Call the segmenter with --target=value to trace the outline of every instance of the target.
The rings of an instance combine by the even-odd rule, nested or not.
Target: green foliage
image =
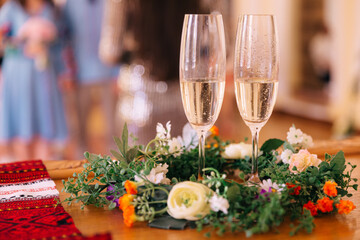
[[[169,166],[169,171],[166,176],[171,179],[172,178],[176,178],[180,181],[189,180],[192,175],[197,175],[198,171],[198,159],[199,155],[198,148],[193,149],[185,152],[176,158],[172,155],[167,155],[161,156],[162,160],[160,161],[163,163],[167,163]],[[216,143],[212,143],[209,147],[205,149],[206,162],[206,166],[212,168],[218,169],[222,171],[224,169],[226,161],[225,159],[221,157],[221,153],[223,150],[223,146],[218,138],[215,137]]]
[[[279,139],[271,139],[267,140],[261,147],[260,150],[264,152],[265,153],[269,153],[274,150],[276,150],[284,144],[284,141]]]
[[[290,235],[293,236],[299,231],[303,229],[304,230],[308,233],[311,233],[313,229],[315,226],[314,221],[313,223],[314,218],[311,214],[311,213],[308,209],[304,209],[304,211],[302,215],[298,218],[299,224],[296,226],[293,225],[295,224],[291,224],[292,228]]]
[[[227,231],[235,232],[242,231],[248,236],[259,233],[267,232],[279,226],[288,215],[293,222],[291,236],[302,230],[310,233],[315,226],[313,222],[314,218],[309,211],[302,207],[309,201],[315,202],[324,196],[323,189],[325,182],[330,180],[336,182],[338,194],[337,200],[344,196],[350,197],[350,189],[358,190],[357,180],[351,176],[356,166],[346,162],[342,150],[334,155],[325,154],[325,159],[318,167],[310,166],[305,171],[295,174],[289,170],[289,164],[284,164],[278,160],[278,148],[289,149],[295,153],[300,149],[294,147],[288,142],[277,139],[270,139],[262,145],[258,163],[259,175],[262,180],[271,179],[272,183],[277,183],[282,189],[278,191],[260,192],[258,185],[249,185],[245,182],[239,183],[225,177],[232,174],[239,170],[238,177],[244,182],[251,171],[251,160],[249,155],[242,159],[224,159],[221,154],[229,143],[213,136],[207,139],[207,146],[205,151],[207,168],[202,170],[208,175],[201,182],[209,187],[218,195],[228,200],[229,206],[227,213],[211,211],[208,215],[196,222],[197,229],[201,231],[204,225],[209,226],[220,236]],[[197,181],[196,177],[198,170],[198,147],[189,150],[181,149],[181,154],[170,153],[166,140],[157,138],[149,142],[148,146],[128,146],[128,130],[125,124],[121,138],[113,137],[118,149],[110,151],[117,160],[112,160],[110,156],[102,156],[85,152],[85,156],[88,161],[84,166],[84,171],[63,182],[65,191],[71,195],[63,202],[82,201],[82,207],[90,204],[100,207],[108,206],[109,209],[115,208],[115,203],[105,198],[111,196],[117,199],[125,193],[124,184],[125,180],[134,180],[135,174],[144,180],[143,184],[138,187],[138,193],[133,203],[136,207],[136,212],[138,219],[150,222],[167,212],[167,198],[172,185],[184,180]],[[171,179],[171,186],[152,183],[145,178],[157,164],[165,164],[169,165],[166,177]],[[299,191],[295,194],[294,189],[288,188],[285,184],[297,186]],[[109,186],[113,187],[113,191],[106,191]],[[154,222],[157,227],[163,221]],[[210,231],[205,235],[210,236]],[[345,166],[349,166],[348,171]],[[165,215],[165,219],[170,217]]]
[[[63,201],[70,203],[74,200],[82,202],[82,206],[93,204],[98,207],[102,207],[106,205],[114,206],[106,198],[106,196],[114,195],[118,197],[124,193],[124,189],[122,185],[122,182],[134,176],[134,173],[128,169],[126,163],[119,161],[112,161],[109,156],[105,157],[93,154],[85,153],[85,156],[89,163],[84,164],[84,171],[78,174],[74,173],[73,178],[69,178],[68,181],[62,181],[64,186],[63,191],[72,194]],[[114,191],[112,192],[108,192],[104,191],[109,185],[113,185]]]

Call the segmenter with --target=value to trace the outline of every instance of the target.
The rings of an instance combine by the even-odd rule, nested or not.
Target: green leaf
[[[319,174],[319,171],[317,167],[312,167],[311,170],[311,174],[314,178],[315,177]]]
[[[100,180],[100,183],[106,184],[107,182],[107,181],[106,177],[101,177],[103,178],[100,178],[99,182]]]
[[[145,175],[145,176],[150,174],[151,170],[150,168],[145,168],[142,174]]]
[[[338,193],[340,196],[344,196],[348,194],[348,191],[345,190],[340,188],[337,188]]]
[[[113,138],[117,146],[119,151],[120,151],[120,153],[124,155],[125,152],[123,148],[123,145],[119,137],[115,136]]]
[[[330,166],[333,170],[338,172],[341,173],[345,170],[346,166],[345,165],[345,160],[344,153],[343,151],[339,151],[333,158],[330,162]]]
[[[164,229],[172,229],[181,230],[185,229],[186,225],[187,225],[188,221],[183,219],[175,219],[168,215],[163,215],[165,216],[162,216],[153,220],[152,222],[148,224],[150,227]]]
[[[273,138],[268,140],[262,145],[260,150],[266,153],[270,153],[272,150],[276,150],[277,149],[284,144],[284,141],[282,140]]]
[[[179,182],[177,178],[173,177],[171,180],[172,185],[173,184],[177,184]]]
[[[87,159],[90,163],[93,163],[99,160],[99,156],[95,154],[93,154],[91,153]]]
[[[315,182],[316,178],[317,177],[310,177],[309,179],[309,183],[312,184]]]
[[[326,153],[325,154],[325,161],[330,161],[332,157],[330,154]]]
[[[288,149],[292,151],[294,154],[295,152],[295,150],[291,144],[286,141],[284,143],[284,149]]]
[[[227,195],[229,202],[234,202],[236,201],[238,196],[240,196],[240,190],[239,186],[238,186],[234,184],[235,185],[230,186],[227,192]]]
[[[128,163],[134,160],[138,153],[139,152],[137,148],[135,147],[130,149],[129,149],[126,154],[126,159]]]
[[[116,207],[116,203],[115,202],[111,202],[109,206],[109,210],[111,210],[115,208]]]
[[[240,179],[244,181],[245,181],[245,173],[242,171],[241,171],[238,176],[239,176]]]
[[[330,167],[330,164],[327,162],[324,161],[320,163],[318,167],[319,167],[319,172],[324,174]]]
[[[111,154],[118,160],[121,161],[125,161],[125,159],[121,154],[114,150],[110,150]]]
[[[189,180],[193,182],[196,182],[197,180],[194,174],[190,177],[190,179]]]
[[[123,149],[123,153],[126,153],[128,148],[128,132],[127,125],[125,122],[122,134],[122,139]]]

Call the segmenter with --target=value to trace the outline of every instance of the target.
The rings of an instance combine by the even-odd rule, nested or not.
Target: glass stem
[[[252,169],[251,174],[252,172],[253,177],[258,177],[258,160],[257,162],[258,154],[258,140],[260,129],[259,127],[253,127],[249,129],[251,129],[252,137]]]
[[[203,173],[202,171],[205,167],[205,143],[206,131],[200,131],[198,132],[199,142],[199,161],[198,176],[198,180],[202,180],[204,178],[202,177]]]

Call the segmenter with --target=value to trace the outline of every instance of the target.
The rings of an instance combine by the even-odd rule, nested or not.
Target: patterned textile
[[[49,175],[42,161],[27,161],[0,165],[0,239],[49,239],[53,240],[60,239],[88,239],[111,240],[110,234],[98,235],[91,237],[84,237],[75,226],[71,217],[57,201],[59,197],[59,193],[56,189],[55,183],[51,180]]]

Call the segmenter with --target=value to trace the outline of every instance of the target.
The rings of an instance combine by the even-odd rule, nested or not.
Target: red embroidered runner
[[[111,240],[110,234],[98,235],[91,237],[84,237],[75,226],[73,220],[60,204],[58,206],[56,200],[59,196],[59,192],[56,189],[55,183],[51,180],[42,161],[27,161],[0,165],[0,239],[49,239],[53,240],[60,239],[88,239]]]

